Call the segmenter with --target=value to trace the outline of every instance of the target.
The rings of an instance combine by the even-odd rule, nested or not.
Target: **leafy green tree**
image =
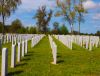
[[[29,29],[29,33],[32,34],[36,34],[37,32],[36,27],[30,27]]]
[[[9,25],[5,25],[5,33],[10,33],[10,30],[11,26]]]
[[[5,33],[10,33],[10,28],[11,26],[10,25],[6,25],[5,28]],[[2,22],[0,22],[0,33],[2,33],[2,26],[3,26]]]
[[[13,33],[17,33],[18,30],[22,28],[22,24],[20,20],[18,19],[17,19],[13,21],[11,25],[11,32]]]
[[[54,29],[57,30],[59,26],[59,23],[58,22],[54,22],[53,25]]]
[[[58,22],[54,22],[53,25],[54,29],[52,31],[53,34],[58,34],[59,32],[59,23]]]
[[[73,33],[74,35],[78,35],[79,33],[79,32],[74,30]]]
[[[21,0],[0,0],[0,15],[2,19],[3,26],[2,29],[2,33],[4,33],[4,29],[5,23],[6,18],[10,16],[12,11],[13,12],[14,12],[18,5],[21,4]]]
[[[23,27],[19,29],[18,28],[17,33],[22,34],[26,34],[27,33],[26,28]]]
[[[34,18],[37,20],[38,31],[41,32],[46,33],[48,30],[48,26],[52,16],[52,10],[48,11],[50,12],[46,11],[46,7],[44,6],[42,6],[42,7],[38,9],[36,14]]]
[[[100,36],[100,31],[97,31],[95,35]]]
[[[60,34],[64,34],[65,35],[69,33],[67,28],[64,24],[58,29],[60,30]]]

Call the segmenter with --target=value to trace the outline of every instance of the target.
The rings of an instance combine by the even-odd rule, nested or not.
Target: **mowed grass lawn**
[[[50,63],[53,61],[52,57],[52,53],[49,42],[48,38],[47,36],[43,38],[35,47],[31,48],[31,41],[28,42],[28,54],[23,58],[22,58],[20,63],[16,63],[16,67],[12,69],[10,67],[11,59],[10,61],[11,57],[11,43],[3,45],[3,47],[7,47],[8,49],[8,55],[9,53],[8,60],[8,76],[100,76],[100,48],[93,48],[93,51],[89,51],[75,44],[73,44],[73,50],[68,49],[68,48],[59,41],[53,37],[54,40],[57,45],[58,50],[57,53],[57,65],[54,65]],[[1,52],[0,54],[0,66],[1,64]],[[0,70],[1,73],[1,69]],[[1,68],[1,65],[0,67]]]

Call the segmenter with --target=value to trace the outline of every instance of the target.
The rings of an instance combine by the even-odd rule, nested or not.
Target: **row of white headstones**
[[[38,42],[45,36],[43,35],[27,35],[21,36],[20,34],[21,38],[18,38],[22,40],[18,40],[18,43],[17,42],[16,40],[17,38],[14,40],[14,38],[12,38],[11,42],[12,40],[12,45],[11,58],[11,68],[14,68],[16,65],[16,55],[17,55],[17,61],[18,62],[22,61],[21,60],[21,56],[22,57],[26,56],[24,55],[28,53],[28,41],[31,40],[31,42],[35,45],[31,47],[34,47],[37,43],[38,45]],[[8,70],[7,72],[8,66],[8,49],[7,48],[3,48],[2,51],[2,59],[1,72],[1,76],[7,76],[7,74]],[[16,45],[18,44],[18,54],[17,54],[16,53]],[[2,45],[2,39],[0,39],[0,45]],[[22,52],[22,56],[21,54]],[[13,35],[13,37],[14,37],[14,36]],[[21,44],[22,44],[22,45],[21,46]],[[22,49],[21,50],[21,48],[22,48]]]
[[[75,43],[82,47],[87,48],[85,49],[89,49],[90,52],[93,48],[94,47],[99,47],[100,45],[100,40],[99,36],[87,36],[73,35],[54,35],[54,37],[60,41],[66,46],[72,50],[72,46],[74,46],[71,44]]]
[[[41,35],[37,36],[36,35],[33,39],[32,37],[31,47],[34,47],[37,43],[38,45],[39,41],[46,35]]]
[[[1,43],[3,44],[11,42],[15,42],[15,44],[22,41],[30,38],[34,36],[36,36],[36,34],[32,35],[34,34],[8,34],[4,35],[0,34],[0,39],[2,40]]]
[[[49,36],[49,40],[52,51],[53,60],[52,64],[57,64],[57,46],[50,35]]]
[[[27,35],[21,34],[8,34],[4,35],[0,34],[0,52],[1,50],[2,44],[9,43],[13,42],[11,43],[16,45],[19,41],[21,44],[22,41],[29,40],[31,38],[32,38],[33,35],[31,34],[25,34]]]

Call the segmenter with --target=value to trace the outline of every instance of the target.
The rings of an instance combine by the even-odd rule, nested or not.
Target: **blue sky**
[[[22,0],[22,4],[19,6],[18,7],[16,11],[6,20],[6,24],[11,24],[12,21],[16,19],[20,19],[22,22],[24,26],[35,26],[36,24],[36,20],[31,18],[35,15],[37,9],[42,6],[44,5],[47,6],[48,9],[51,9],[56,11],[56,4],[55,0]],[[86,33],[94,33],[98,30],[100,30],[100,0],[87,0],[83,3],[84,7],[88,10],[88,12],[85,16],[84,19],[85,17],[85,22],[81,24],[81,32]],[[63,21],[61,17],[54,17],[51,19],[50,26],[52,29],[52,23],[56,21],[59,21],[60,24],[64,24],[64,22],[70,31],[70,27],[68,23],[64,21]],[[74,25],[75,30],[78,30],[78,25],[76,22]]]

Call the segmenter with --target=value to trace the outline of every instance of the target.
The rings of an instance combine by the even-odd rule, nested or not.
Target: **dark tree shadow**
[[[33,54],[34,52],[33,51],[29,51],[28,54]]]
[[[8,73],[8,75],[6,76],[14,76],[16,74],[17,75],[23,72],[24,71],[17,71],[13,72]]]
[[[58,55],[57,54],[57,58],[60,58],[62,56]]]
[[[21,61],[29,61],[31,59],[29,58],[25,58]]]
[[[31,54],[28,54],[24,56],[29,57],[33,55]]]
[[[58,65],[59,63],[63,63],[65,61],[63,60],[59,60],[57,61]]]
[[[16,65],[16,67],[21,66],[27,65],[27,63],[20,63]]]

